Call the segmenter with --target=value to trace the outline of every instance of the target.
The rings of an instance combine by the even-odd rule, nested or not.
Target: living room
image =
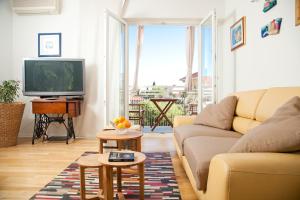
[[[298,76],[300,61],[300,0],[294,0],[147,0],[41,0],[1,0],[0,5],[0,101],[0,199],[87,199],[94,194],[99,199],[182,199],[221,200],[300,199],[300,137],[299,133],[300,107],[300,82]],[[179,46],[179,39],[174,46],[182,49],[182,57],[171,55],[173,50],[163,56],[173,58],[167,73],[154,67],[152,71],[156,79],[150,85],[143,82],[150,73],[143,74],[147,45],[153,43],[153,52],[164,48],[162,40],[147,42],[152,27],[180,27],[184,36]],[[111,151],[128,151],[133,150],[134,160],[126,162],[109,162],[107,157]],[[172,81],[162,95],[155,95],[155,88],[160,91],[164,84],[158,85],[160,80],[182,75],[186,77],[175,87]],[[129,105],[141,104],[141,97],[145,107],[138,111],[132,109]],[[130,29],[136,33],[135,43],[130,43]],[[57,81],[53,78],[46,79],[49,73],[62,77]],[[173,114],[172,109],[182,106],[182,112]],[[133,118],[130,113],[146,113]],[[181,70],[175,63],[184,63]],[[196,104],[196,112],[189,109]],[[73,66],[79,70],[70,72]],[[144,127],[143,120],[150,123]],[[174,36],[170,28],[167,33]],[[151,117],[150,106],[153,112]]]

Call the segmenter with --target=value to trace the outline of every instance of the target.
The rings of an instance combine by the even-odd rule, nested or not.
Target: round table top
[[[99,160],[99,156],[102,154],[91,154],[89,155],[80,157],[77,162],[80,166],[89,167],[97,167],[102,166],[101,162]]]
[[[143,135],[141,131],[131,129],[127,129],[126,132],[127,133],[117,134],[118,130],[108,130],[102,131],[96,135],[98,139],[111,140],[122,140],[135,139],[141,137]]]
[[[145,161],[146,157],[146,155],[140,152],[130,151],[113,151],[116,152],[123,152],[121,153],[128,152],[133,152],[135,160],[132,162],[110,162],[108,161],[109,155],[109,151],[108,153],[100,154],[99,158],[99,162],[103,164],[101,165],[108,165],[114,167],[127,167],[139,164]]]

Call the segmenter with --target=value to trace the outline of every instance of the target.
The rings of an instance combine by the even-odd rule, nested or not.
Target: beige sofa
[[[296,153],[227,153],[228,151],[238,139],[250,129],[258,125],[271,116],[278,107],[294,96],[300,96],[300,87],[291,87],[287,88],[272,88],[265,90],[260,90],[241,92],[234,94],[238,97],[238,101],[231,131],[227,131],[202,125],[192,125],[195,116],[179,116],[174,119],[174,140],[178,155],[181,160],[187,175],[199,199],[204,200],[300,200],[300,154]]]

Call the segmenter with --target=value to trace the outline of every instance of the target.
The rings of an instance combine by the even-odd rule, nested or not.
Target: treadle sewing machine
[[[66,138],[66,143],[67,145],[70,138],[75,139],[75,133],[73,125],[73,118],[79,116],[81,111],[80,108],[81,100],[68,99],[64,98],[59,98],[57,99],[36,99],[32,100],[32,113],[35,114],[34,131],[33,130],[32,144],[34,144],[35,140],[40,138],[44,141],[48,140],[47,130],[50,124],[54,122],[61,124],[63,124],[67,131]],[[65,116],[67,116],[66,118],[65,120]]]

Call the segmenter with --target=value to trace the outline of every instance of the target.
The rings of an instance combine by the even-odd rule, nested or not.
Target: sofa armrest
[[[255,200],[280,200],[284,199],[295,200],[300,200],[300,154],[268,153],[229,153],[227,154],[220,154],[214,157],[211,161],[209,169],[209,173],[207,186],[207,190],[205,193],[205,200]]]
[[[195,120],[196,115],[191,115],[193,116],[176,116],[175,115],[173,124],[174,128],[182,125],[189,125],[193,124],[194,118]]]

